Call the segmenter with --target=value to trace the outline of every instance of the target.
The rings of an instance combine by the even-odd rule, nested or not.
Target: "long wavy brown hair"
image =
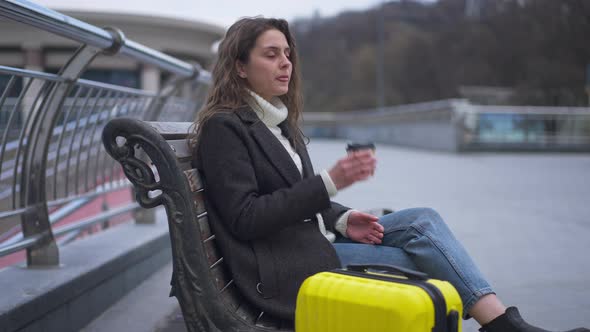
[[[256,43],[257,38],[267,30],[276,29],[283,33],[290,48],[290,60],[292,64],[292,72],[287,93],[279,97],[288,109],[287,121],[291,138],[297,143],[302,143],[304,136],[298,125],[302,110],[302,96],[300,88],[300,75],[295,41],[289,29],[288,22],[282,19],[255,17],[253,18],[243,18],[234,23],[227,31],[225,36],[219,46],[217,60],[212,71],[212,84],[207,95],[206,102],[198,113],[194,123],[190,143],[193,149],[197,147],[201,128],[213,115],[219,112],[231,112],[247,104],[246,101],[250,96],[247,91],[248,87],[247,81],[237,75],[236,61],[247,64],[249,60],[250,54]]]

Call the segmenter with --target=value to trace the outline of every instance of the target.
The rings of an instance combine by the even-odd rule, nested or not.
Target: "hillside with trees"
[[[317,16],[295,21],[293,25],[301,59],[307,111],[337,111],[376,107],[376,61],[379,54],[383,55],[384,105],[393,105],[460,97],[459,88],[465,86],[475,86],[508,88],[514,92],[509,103],[516,105],[555,105],[578,106],[587,105],[588,99],[585,89],[590,58],[590,0],[442,0],[432,3],[404,0],[384,3],[380,6],[361,12],[346,12],[334,17],[324,18]],[[382,22],[382,54],[378,45],[377,22]],[[479,4],[475,10],[468,2]]]

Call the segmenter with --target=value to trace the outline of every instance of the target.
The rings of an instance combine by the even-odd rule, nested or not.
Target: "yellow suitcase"
[[[462,302],[455,288],[449,282],[432,279],[428,279],[426,274],[394,266],[354,265],[346,268],[316,274],[306,279],[299,290],[296,303],[295,332],[386,332],[390,331],[407,332],[461,332]]]

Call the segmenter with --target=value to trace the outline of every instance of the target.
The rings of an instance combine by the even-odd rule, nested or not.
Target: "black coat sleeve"
[[[204,123],[199,139],[196,164],[203,178],[207,200],[213,207],[235,237],[242,240],[252,240],[266,237],[288,226],[314,216],[318,212],[330,209],[331,203],[323,182],[319,175],[303,179],[290,187],[284,187],[263,195],[259,189],[253,162],[251,155],[257,155],[249,150],[247,142],[252,143],[247,127],[232,113],[215,115]]]
[[[339,217],[348,210],[350,210],[350,208],[342,205],[338,203],[331,201],[331,207],[321,213],[325,223],[327,229],[333,232],[337,232],[335,229],[335,224]]]

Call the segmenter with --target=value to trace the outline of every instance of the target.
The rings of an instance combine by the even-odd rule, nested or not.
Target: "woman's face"
[[[257,39],[254,48],[251,50],[248,63],[245,64],[238,61],[236,65],[239,77],[247,80],[250,89],[268,101],[273,97],[283,95],[287,93],[292,71],[292,65],[290,61],[290,49],[288,43],[284,34],[275,28],[264,32]]]

